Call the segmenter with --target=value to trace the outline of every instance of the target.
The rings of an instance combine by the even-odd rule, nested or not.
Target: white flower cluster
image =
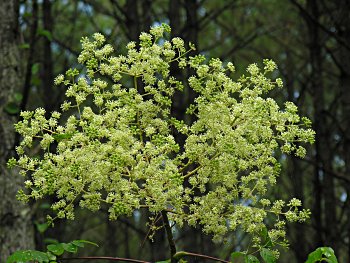
[[[285,221],[303,221],[309,217],[309,211],[300,209],[301,202],[293,198],[287,206],[282,200],[272,201],[267,199],[268,188],[274,185],[280,169],[274,153],[279,150],[286,153],[293,153],[301,157],[305,156],[305,150],[299,143],[314,141],[314,135],[308,119],[299,117],[296,106],[288,101],[282,111],[274,100],[266,97],[266,93],[277,86],[282,86],[282,80],[273,81],[265,75],[277,68],[273,61],[265,59],[263,71],[257,64],[250,65],[247,70],[249,74],[236,81],[228,76],[236,70],[230,61],[226,66],[218,59],[207,60],[203,55],[188,57],[188,52],[195,49],[192,45],[187,51],[183,40],[179,38],[159,41],[170,29],[167,25],[151,28],[150,34],[141,33],[139,47],[132,41],[127,46],[128,54],[114,56],[112,46],[104,45],[105,39],[103,35],[95,33],[92,40],[83,37],[82,44],[83,50],[77,60],[88,68],[86,75],[73,68],[54,80],[57,85],[63,83],[66,87],[67,101],[62,104],[62,111],[70,111],[70,116],[66,119],[58,112],[53,112],[49,118],[45,118],[45,110],[40,108],[32,112],[21,112],[22,120],[16,124],[16,130],[24,137],[17,149],[19,158],[9,160],[9,166],[19,166],[23,175],[29,177],[24,186],[28,189],[19,193],[20,200],[26,201],[31,198],[39,199],[47,195],[54,195],[58,201],[51,205],[58,218],[74,219],[74,210],[77,205],[95,211],[100,209],[102,203],[107,204],[110,218],[115,219],[121,215],[131,215],[134,210],[145,208],[155,214],[167,210],[171,220],[181,226],[185,222],[191,225],[202,225],[205,232],[213,234],[218,241],[229,231],[239,229],[252,235],[254,244],[259,248],[261,241],[259,235],[265,226],[264,220],[271,214],[277,215],[269,234],[273,243],[285,242]],[[196,116],[196,121],[191,125],[171,117],[172,96],[176,90],[182,90],[185,84],[170,75],[170,63],[175,63],[180,68],[191,67],[197,75],[189,77],[188,85],[199,94],[187,112]],[[176,142],[172,132],[176,130],[187,137],[182,151]],[[27,149],[39,144],[43,151],[40,158],[29,156]],[[139,82],[144,85],[140,94]]]

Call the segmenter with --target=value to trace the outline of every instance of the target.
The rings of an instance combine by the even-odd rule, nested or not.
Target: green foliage
[[[231,254],[231,262],[237,263],[242,262],[244,262],[247,257],[246,253],[240,252],[234,252],[232,253]]]
[[[231,255],[231,262],[236,263],[260,263],[259,259],[255,256],[251,254],[249,254],[242,252],[233,252]],[[262,248],[260,252],[260,255],[263,260],[262,262],[267,263],[274,263],[277,261],[277,257],[275,253],[272,251],[268,249],[264,248]]]
[[[334,251],[332,248],[328,247],[319,247],[321,248],[317,248],[316,250],[309,254],[307,261],[304,263],[326,262],[333,263],[338,263],[338,261],[334,253]]]
[[[7,258],[6,263],[20,263],[29,262],[50,263],[54,263],[58,262],[58,256],[61,256],[64,252],[75,253],[77,252],[78,248],[83,248],[87,244],[98,246],[94,243],[86,240],[75,240],[68,243],[59,243],[51,244],[47,246],[47,251],[45,252],[33,250],[21,250],[17,251]]]
[[[18,114],[20,111],[20,105],[23,97],[22,93],[16,92],[15,92],[6,106],[5,104],[4,111],[7,112],[9,114],[14,115]]]
[[[78,58],[79,63],[84,64],[87,72],[72,68],[55,79],[55,85],[65,85],[67,101],[61,105],[62,111],[70,111],[68,119],[61,117],[61,112],[53,112],[49,118],[43,108],[20,113],[23,119],[14,126],[24,139],[16,149],[20,158],[9,160],[9,167],[17,166],[21,168],[21,174],[30,178],[25,181],[25,189],[18,193],[19,200],[40,199],[48,195],[56,196],[57,201],[51,207],[56,214],[55,218],[48,217],[50,223],[56,218],[74,219],[76,205],[96,212],[103,204],[107,205],[110,219],[114,220],[123,215],[130,215],[136,210],[144,208],[155,214],[166,210],[171,221],[181,227],[185,222],[192,226],[201,225],[206,233],[213,234],[214,240],[220,241],[228,231],[240,230],[251,235],[253,247],[262,252],[262,256],[266,262],[273,262],[270,251],[262,250],[278,245],[286,246],[285,222],[304,222],[309,216],[309,210],[301,209],[301,202],[294,198],[289,202],[267,199],[267,192],[275,183],[280,171],[280,166],[275,156],[277,151],[302,157],[307,153],[300,143],[313,142],[315,136],[308,119],[299,117],[297,107],[291,102],[286,102],[283,109],[272,99],[267,96],[268,91],[283,85],[280,79],[272,80],[267,76],[278,67],[273,61],[265,59],[261,68],[256,63],[248,66],[247,73],[236,80],[231,79],[235,69],[232,63],[223,64],[218,58],[206,59],[203,55],[187,56],[195,48],[191,43],[187,49],[183,40],[177,37],[169,41],[164,38],[164,33],[171,31],[168,25],[151,28],[150,34],[141,32],[139,46],[134,42],[128,43],[126,55],[113,55],[113,47],[105,42],[103,34],[95,33],[92,39],[82,38],[82,51]],[[187,85],[199,95],[186,112],[197,120],[190,124],[171,116],[172,98],[176,90],[180,91]],[[171,75],[170,64],[182,70],[192,69],[196,74],[181,82]],[[43,152],[41,158],[32,158],[27,150],[39,144]],[[183,146],[177,143],[173,134],[174,130],[187,137]],[[248,255],[249,262],[254,262],[253,255]],[[266,230],[265,221],[272,226]],[[276,259],[279,253],[273,252]]]
[[[321,247],[319,248],[318,248],[314,251],[310,253],[306,262],[305,263],[327,262],[332,263],[338,263],[338,261],[336,257],[332,248],[328,247]],[[258,258],[252,255],[247,255],[246,253],[242,252],[233,252],[231,255],[231,262],[236,263],[244,262],[245,263],[258,263],[260,262]],[[262,248],[260,251],[260,255],[263,260],[262,262],[267,263],[273,263],[277,262],[277,257],[275,252],[270,250],[266,248]]]
[[[38,232],[40,233],[44,233],[47,229],[48,228],[48,224],[46,222],[44,223],[35,222],[36,227]]]
[[[19,105],[15,102],[10,102],[4,107],[4,111],[8,113],[9,114],[14,115],[18,114],[20,110]]]
[[[33,75],[37,74],[38,73],[40,68],[40,64],[38,63],[34,63],[32,66],[31,70]]]
[[[39,36],[43,36],[45,37],[50,41],[52,41],[52,35],[50,31],[42,29],[38,29],[37,35],[38,34]]]
[[[271,250],[264,248],[262,248],[260,252],[260,255],[262,259],[263,259],[265,263],[275,263],[276,261],[276,256]]]

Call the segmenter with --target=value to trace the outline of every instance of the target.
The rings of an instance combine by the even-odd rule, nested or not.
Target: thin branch
[[[63,49],[67,51],[77,57],[79,56],[79,52],[72,49],[72,48],[62,41],[60,39],[53,37],[53,43],[55,43]]]
[[[341,45],[349,51],[350,51],[350,47],[346,41],[340,37],[335,33],[329,30],[322,24],[318,21],[301,5],[295,0],[289,0],[290,2],[298,8],[300,12],[305,18],[310,20],[323,31],[327,34],[335,38],[340,45]]]
[[[215,19],[227,10],[231,9],[236,5],[236,1],[228,1],[230,2],[226,2],[222,7],[218,8],[213,12],[206,12],[205,16],[202,17],[198,22],[198,28],[204,29],[210,22],[211,21]]]
[[[346,183],[350,183],[350,177],[346,176],[345,174],[330,170],[331,169],[327,169],[324,167],[322,167],[316,163],[317,162],[310,159],[308,159],[304,158],[306,159],[301,159],[301,160],[311,164],[315,166],[319,169],[321,169],[325,172],[334,177],[341,180],[345,181]]]
[[[325,48],[327,52],[331,57],[335,65],[337,66],[341,73],[345,73],[347,71],[344,68],[344,67],[336,57],[331,49],[332,48],[330,48],[325,45]]]
[[[129,15],[128,14],[118,2],[119,1],[114,0],[110,0],[111,3],[122,13],[125,18]]]
[[[118,218],[118,222],[120,222],[131,229],[132,230],[136,232],[141,236],[145,236],[146,234],[146,232],[139,228],[135,227],[135,225],[130,223],[129,221],[121,218]]]
[[[83,259],[88,260],[101,260],[118,261],[130,262],[141,263],[151,263],[151,262],[139,260],[127,258],[112,257],[108,257],[100,256],[101,257],[95,256],[97,257],[92,256],[90,257],[77,257],[63,258],[59,259],[60,261],[71,260],[79,260]]]

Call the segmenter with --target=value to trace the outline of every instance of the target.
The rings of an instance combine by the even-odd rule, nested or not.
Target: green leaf
[[[63,254],[65,249],[63,248],[62,243],[57,243],[59,244],[51,244],[47,246],[48,251],[49,251],[58,256]]]
[[[32,66],[31,70],[33,75],[37,74],[39,70],[40,66],[40,64],[38,63],[34,63]]]
[[[98,244],[95,243],[87,240],[75,240],[70,243],[72,243],[77,246],[80,247],[84,247],[84,244],[87,244],[92,245],[98,247],[99,247]]]
[[[7,258],[6,263],[15,263],[13,262],[23,261],[22,256],[24,254],[21,254],[25,251],[16,251]]]
[[[43,203],[42,204],[41,203],[39,207],[41,208],[39,209],[50,209],[51,205],[48,203]]]
[[[20,109],[18,105],[16,105],[18,104],[14,102],[10,102],[4,107],[4,111],[12,115],[15,115],[19,113]]]
[[[172,261],[169,259],[166,260],[154,262],[157,263],[169,263]]]
[[[322,247],[318,248],[309,254],[308,257],[307,261],[304,263],[314,263],[323,260],[330,263],[338,263],[338,261],[334,253],[334,251],[332,248],[328,247]],[[322,257],[325,256],[326,258]]]
[[[271,240],[268,234],[268,231],[265,225],[264,225],[260,233],[260,236],[262,241],[263,247],[269,248],[273,247],[271,246],[273,245]]]
[[[33,75],[31,79],[31,84],[34,86],[39,86],[41,82],[41,80],[37,75]]]
[[[75,240],[71,242],[73,244],[78,247],[84,248],[83,247],[85,246],[84,242],[80,242],[80,240]]]
[[[7,258],[6,263],[24,263],[30,261],[35,261],[41,263],[49,262],[50,261],[49,256],[45,253],[40,251],[32,250],[19,250],[14,253]]]
[[[252,255],[248,255],[245,259],[245,263],[260,263],[260,262],[257,257],[256,257]]]
[[[24,43],[18,46],[20,47],[18,48],[23,49],[29,49],[30,48],[30,44],[26,43]]]
[[[274,255],[271,250],[265,248],[261,248],[263,249],[260,252],[260,254],[263,259],[265,263],[275,263],[276,261],[276,259]]]
[[[245,253],[241,252],[234,252],[232,253],[231,254],[231,262],[236,263],[243,262],[243,259],[244,261],[247,257],[247,255]]]
[[[322,257],[322,251],[320,249],[316,249],[316,250],[309,254],[308,257],[307,261],[304,263],[313,263],[319,261]]]
[[[49,252],[46,252],[47,255],[50,261],[52,261],[56,260],[57,256],[56,258],[56,255],[55,255],[48,251]]]
[[[78,249],[78,247],[72,243],[61,243],[64,250],[71,253],[76,253]]]
[[[24,12],[22,15],[23,18],[28,18],[32,17],[32,13],[30,12]]]
[[[49,244],[55,244],[59,243],[56,239],[50,238],[45,238],[43,241],[44,243]]]
[[[46,37],[49,41],[52,41],[52,35],[50,31],[42,29],[39,29],[37,33],[38,35]]]
[[[40,263],[44,262],[48,262],[50,261],[49,257],[46,253],[39,251],[32,251],[32,260],[37,261]]]
[[[46,223],[41,223],[35,222],[35,224],[39,233],[44,233],[47,229],[48,228],[48,224]]]
[[[330,263],[338,263],[338,261],[334,253],[334,250],[332,248],[328,247],[323,247],[321,248],[324,255],[326,256]]]
[[[21,102],[23,98],[23,94],[19,92],[15,92],[14,95],[14,100],[18,103],[20,103]]]

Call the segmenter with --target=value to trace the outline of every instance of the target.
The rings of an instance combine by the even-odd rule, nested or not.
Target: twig
[[[59,259],[62,260],[77,260],[81,259],[90,260],[102,260],[119,261],[129,262],[142,263],[151,263],[151,262],[139,260],[127,258],[111,257],[106,257],[100,256],[102,257],[96,257],[92,256],[90,257],[79,257],[63,258]]]

